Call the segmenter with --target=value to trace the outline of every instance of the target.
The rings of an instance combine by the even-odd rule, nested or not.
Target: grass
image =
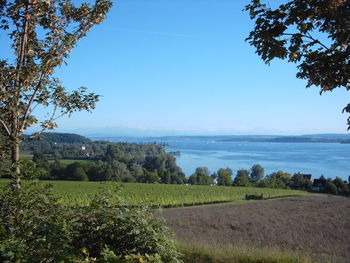
[[[154,207],[158,206],[165,207],[191,206],[236,201],[245,199],[246,194],[253,194],[258,195],[263,194],[264,198],[273,198],[291,196],[299,196],[308,195],[309,193],[302,191],[283,189],[255,188],[249,187],[235,187],[213,186],[198,186],[178,185],[156,184],[126,183],[120,184],[122,189],[120,193],[121,197],[131,206],[138,206],[143,204]],[[43,181],[53,185],[53,191],[60,198],[61,202],[74,206],[85,206],[97,192],[99,192],[112,183],[90,182],[56,181]],[[0,180],[0,185],[4,184],[5,180]]]
[[[238,247],[212,248],[214,247],[197,246],[181,243],[183,244],[178,244],[179,251],[183,254],[183,259],[185,263],[310,263],[314,262],[310,257],[306,256],[300,256],[295,254],[291,252],[283,251],[277,248],[256,249],[252,248]]]
[[[21,159],[30,159],[30,161],[33,157],[33,154],[31,152],[27,152],[21,151],[20,156]]]
[[[61,162],[60,163],[64,165],[68,165],[76,162],[81,163],[91,163],[95,161],[91,160],[87,160],[71,159],[63,159],[59,161]]]
[[[217,205],[167,209],[158,209],[154,213],[165,218],[167,225],[175,235],[177,242],[188,244],[182,248],[189,262],[309,262],[303,257],[307,255],[316,262],[331,262],[346,263],[350,262],[350,254],[349,250],[350,238],[349,217],[350,219],[349,199],[345,197],[339,197],[324,195],[311,195],[260,201],[259,200],[234,202]]]

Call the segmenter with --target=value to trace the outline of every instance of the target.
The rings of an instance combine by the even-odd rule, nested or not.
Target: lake
[[[333,178],[338,176],[347,181],[350,174],[350,144],[332,143],[320,143],[256,142],[218,141],[212,140],[190,139],[181,139],[181,137],[177,139],[148,138],[146,139],[136,138],[122,139],[131,142],[150,142],[167,143],[166,152],[173,152],[180,151],[180,156],[177,156],[177,163],[182,169],[187,176],[191,175],[197,167],[207,166],[212,173],[220,168],[224,168],[228,167],[234,170],[234,174],[240,168],[248,169],[255,164],[261,164],[265,169],[265,175],[275,171],[282,170],[291,173],[301,172],[302,173],[312,174],[314,179],[322,175]],[[120,141],[120,139],[116,138],[112,141]]]

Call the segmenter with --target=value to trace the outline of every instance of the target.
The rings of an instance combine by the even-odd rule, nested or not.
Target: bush
[[[124,205],[112,191],[108,191],[94,199],[88,207],[77,209],[71,221],[73,229],[76,234],[73,240],[73,246],[79,248],[86,248],[90,256],[99,258],[106,250],[111,251],[116,255],[126,258],[131,255],[152,256],[155,258],[159,258],[159,262],[181,262],[177,259],[181,256],[176,250],[173,242],[167,236],[168,232],[161,219],[155,217],[144,208],[137,209],[133,208],[126,208]]]
[[[325,188],[325,190],[328,194],[329,193],[336,195],[337,193],[337,188],[335,184],[331,181],[327,181]]]
[[[124,207],[115,190],[110,190],[98,195],[87,207],[77,208],[63,207],[51,193],[50,187],[42,184],[30,182],[25,184],[19,189],[8,187],[0,193],[0,262],[116,262],[181,262],[180,255],[175,248],[173,241],[168,238],[168,232],[160,218],[155,217],[144,208],[136,209],[130,209]]]
[[[15,189],[10,186],[3,190],[0,194],[0,262],[69,262],[69,256],[67,252],[70,248],[70,232],[66,220],[62,215],[66,212],[57,204],[57,200],[53,196],[49,190],[49,187],[39,184],[26,184],[20,189]]]

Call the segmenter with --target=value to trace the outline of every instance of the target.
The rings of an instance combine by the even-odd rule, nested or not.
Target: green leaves
[[[90,112],[95,106],[100,96],[93,93],[88,93],[86,88],[82,88],[69,92],[62,86],[60,81],[52,76],[57,67],[66,64],[71,51],[93,26],[102,22],[112,5],[110,0],[97,0],[95,4],[85,3],[76,6],[69,0],[26,0],[22,1],[8,0],[0,2],[0,28],[12,42],[10,46],[14,55],[0,60],[0,130],[1,136],[17,143],[24,130],[39,122],[42,130],[53,129],[57,126],[55,121],[63,115],[70,115],[77,111],[85,110]],[[40,121],[35,117],[36,113],[33,109],[42,106],[50,111],[46,119]],[[18,154],[13,154],[12,162],[18,162]],[[12,152],[17,151],[13,147]]]
[[[288,1],[275,9],[269,8],[258,0],[252,0],[250,4],[245,7],[245,11],[249,11],[251,19],[255,21],[255,26],[246,39],[250,44],[256,48],[256,53],[261,57],[264,62],[268,64],[275,58],[285,59],[298,64],[298,70],[297,77],[303,79],[307,80],[307,87],[316,86],[320,87],[322,93],[326,91],[331,91],[336,88],[343,87],[350,90],[350,34],[349,30],[350,24],[350,2],[341,0],[337,1],[331,0],[324,1],[304,0],[294,0]],[[343,112],[349,112],[347,106]],[[348,123],[350,130],[350,117]]]
[[[18,189],[7,187],[0,192],[0,262],[7,262],[131,262],[152,262],[157,263],[166,262],[181,263],[180,256],[175,247],[174,242],[169,237],[168,229],[164,225],[163,220],[152,215],[146,208],[132,209],[117,206],[124,203],[119,198],[119,188],[111,188],[99,194],[91,201],[89,205],[81,208],[65,207],[59,204],[57,199],[52,194],[51,187],[43,184],[30,182],[23,184],[22,188]]]

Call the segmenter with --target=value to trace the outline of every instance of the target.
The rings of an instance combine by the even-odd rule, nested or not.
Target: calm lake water
[[[191,175],[197,167],[207,166],[212,173],[220,168],[224,168],[228,167],[234,170],[234,174],[240,168],[248,169],[255,164],[261,164],[265,169],[265,175],[278,170],[282,170],[291,173],[299,172],[312,174],[314,178],[323,175],[326,177],[334,177],[338,176],[347,181],[350,174],[350,144],[330,143],[296,143],[250,142],[213,141],[203,140],[178,140],[174,139],[166,140],[157,138],[156,142],[163,142],[169,145],[166,149],[169,152],[180,151],[180,156],[177,156],[177,163],[182,169],[187,176]],[[129,142],[154,142],[156,139],[130,139]]]

